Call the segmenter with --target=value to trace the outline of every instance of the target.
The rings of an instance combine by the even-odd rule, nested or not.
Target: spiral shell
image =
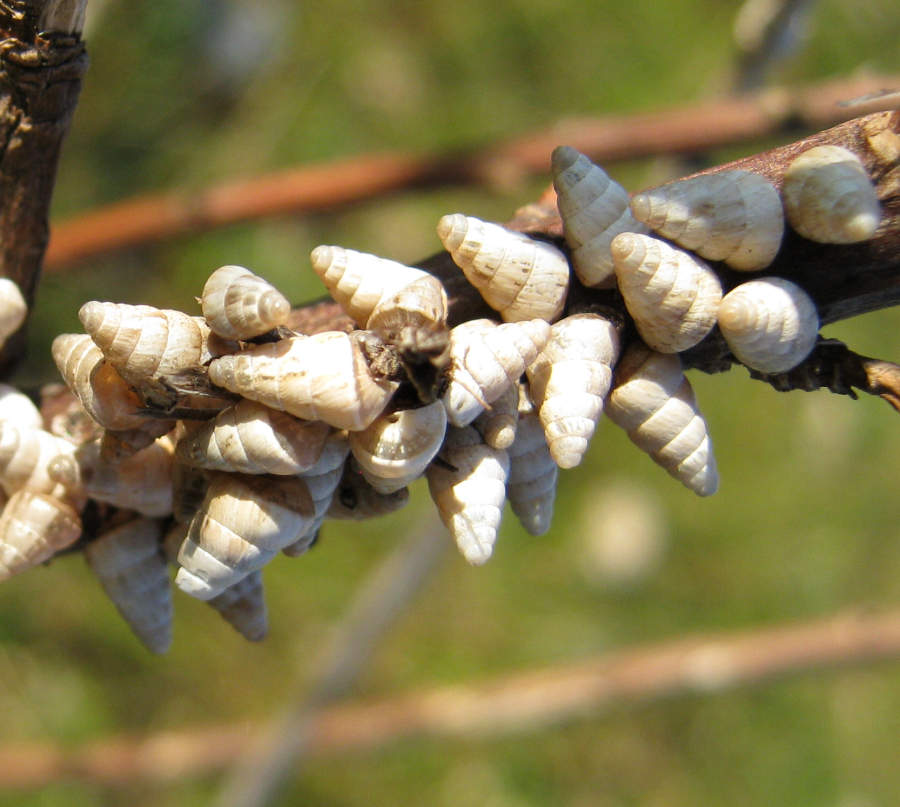
[[[307,470],[314,465],[331,430],[328,425],[320,421],[306,421],[256,402],[244,399],[180,439],[176,449],[176,458],[196,467],[256,474],[294,475]]]
[[[247,398],[307,420],[321,420],[339,429],[361,430],[367,427],[381,412],[398,386],[397,382],[374,379],[356,333],[329,331],[306,337],[296,337],[262,345],[214,360],[209,366],[209,376],[212,382]]]
[[[784,230],[784,216],[778,191],[764,176],[744,170],[730,170],[676,181],[635,195],[631,201],[631,210],[636,219],[663,236],[709,260],[722,261],[738,271],[755,271],[768,266],[774,259],[780,246]]]
[[[0,582],[12,576],[42,563],[77,540],[81,532],[81,522],[75,510],[63,501],[48,494],[22,489],[12,494],[4,507],[0,520]]]
[[[401,488],[390,493],[382,493],[373,488],[363,475],[357,464],[352,460],[347,462],[326,515],[330,519],[359,521],[390,514],[406,506],[409,500],[408,488]]]
[[[448,309],[447,295],[442,283],[435,277],[423,273],[423,276],[405,285],[394,294],[383,299],[376,305],[366,323],[366,328],[374,331],[384,341],[395,345],[404,350],[411,351],[430,357],[440,355],[446,350],[448,329],[446,324]]]
[[[568,290],[569,278],[569,264],[564,254],[551,244],[533,239],[523,234],[461,214],[451,214],[440,219],[437,230],[442,243],[471,284],[477,288],[486,302],[508,322],[539,318],[552,322],[561,314]]]
[[[201,298],[202,313],[213,332],[227,339],[248,340],[287,322],[291,307],[287,298],[267,281],[241,266],[227,265],[215,270],[206,281]]]
[[[61,464],[68,463],[74,466],[75,445],[44,430],[20,426],[10,420],[0,420],[0,483],[8,495],[23,488],[64,498],[67,494],[67,487],[77,488],[77,480],[66,480],[69,484],[63,484],[50,473],[51,464],[57,457],[62,457]]]
[[[24,322],[27,315],[27,304],[23,297],[19,286],[11,279],[3,277],[0,280],[0,346],[6,342],[8,338],[20,328]]]
[[[295,541],[308,527],[313,515],[313,504],[305,482],[298,478],[270,478],[217,472],[212,478],[204,502],[192,521],[178,555],[179,570],[175,578],[176,586],[197,599],[208,600],[218,595],[251,572],[260,569],[282,549]]]
[[[681,352],[700,342],[714,327],[722,291],[718,276],[709,266],[689,253],[672,247],[658,239],[636,233],[623,233],[614,239],[611,246],[618,284],[626,305],[644,342],[656,351],[667,353]]]
[[[0,383],[0,420],[6,420],[15,421],[18,426],[39,429],[44,427],[43,417],[38,409],[29,397],[14,387],[8,384]]]
[[[682,372],[681,363],[677,356],[655,352],[639,343],[633,343],[624,354],[615,370],[615,384],[608,398],[605,411],[611,420],[626,431],[630,439],[673,476],[700,496],[714,494],[718,485],[718,476],[706,424],[699,412],[692,388]]]
[[[516,384],[528,365],[534,360],[549,338],[550,325],[542,319],[497,325],[490,320],[471,320],[451,329],[451,366],[448,386],[442,397],[451,424],[461,427],[472,422],[478,414],[499,397],[509,387]]]
[[[506,451],[492,448],[486,445],[474,426],[461,429],[449,428],[444,445],[439,455],[442,462],[433,462],[426,471],[430,494],[444,523],[453,537],[461,553],[470,564],[479,565],[487,561],[492,553],[501,519],[506,493],[505,487],[509,471],[509,459]]]
[[[310,255],[313,268],[327,288],[331,295],[360,327],[368,327],[368,319],[379,304],[390,299],[406,286],[429,275],[424,271],[403,265],[395,261],[337,246],[322,245],[315,248]]]
[[[405,487],[420,476],[439,450],[445,435],[447,419],[443,404],[439,400],[423,407],[381,414],[367,429],[350,433],[350,448],[366,479],[378,492],[387,494]]]
[[[525,529],[532,535],[542,535],[549,530],[552,520],[558,473],[558,467],[551,455],[540,420],[535,412],[526,412],[521,414],[515,441],[508,451],[509,461],[509,474],[506,486],[506,494],[512,509]]]
[[[603,401],[609,390],[612,378],[612,368],[619,357],[620,343],[617,328],[607,319],[595,314],[578,314],[566,318],[552,325],[550,339],[527,371],[532,397],[539,412],[551,456],[560,468],[573,468],[581,462],[603,410]]]
[[[515,440],[519,416],[519,406],[520,396],[526,394],[521,382],[509,386],[498,398],[491,402],[490,407],[480,414],[473,423],[480,433],[488,446],[499,449],[508,449]]]
[[[765,277],[738,285],[722,299],[718,316],[720,330],[731,351],[744,364],[763,373],[779,373],[793,368],[809,355],[816,342],[819,326],[819,320],[815,304],[806,292],[794,283],[779,277]]]
[[[584,155],[569,146],[560,146],[554,150],[551,160],[554,186],[557,193],[557,202],[563,223],[565,238],[572,251],[572,259],[577,277],[585,286],[597,286],[611,281],[614,271],[610,243],[621,232],[646,233],[647,227],[636,220],[630,211],[628,194],[624,189]]]
[[[173,612],[171,590],[167,568],[160,546],[163,533],[163,522],[157,519],[137,518],[106,532],[86,545],[84,552],[87,561],[107,594],[137,637],[154,653],[164,653],[169,649],[172,639],[172,618]]]
[[[782,191],[785,213],[790,224],[800,235],[817,242],[837,244],[854,243],[870,239],[877,229],[881,218],[881,210],[875,187],[857,155],[840,146],[824,145],[806,150],[791,163],[784,175]]]

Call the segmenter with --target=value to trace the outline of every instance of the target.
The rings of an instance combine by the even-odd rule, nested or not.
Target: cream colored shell
[[[4,344],[10,336],[18,330],[24,322],[27,315],[27,305],[19,287],[13,280],[5,277],[0,277],[0,347]]]
[[[176,449],[176,457],[186,463],[202,468],[260,474],[295,475],[311,468],[320,455],[331,428],[323,422],[303,420],[253,401],[244,399],[180,439]]]
[[[308,527],[313,515],[313,505],[305,482],[298,478],[269,478],[217,472],[212,478],[204,501],[192,521],[177,558],[181,567],[175,578],[176,586],[197,599],[208,600],[220,594],[251,572],[260,569],[282,549],[295,541]]]
[[[553,324],[549,341],[527,371],[532,399],[538,409],[551,456],[560,468],[576,467],[583,458],[603,410],[603,402],[609,390],[612,379],[612,369],[619,356],[620,342],[617,328],[607,319],[595,314],[577,314]]]
[[[490,320],[471,320],[452,329],[450,346],[451,364],[448,386],[442,397],[451,424],[461,427],[470,423],[508,388],[516,384],[528,365],[534,360],[549,338],[550,325],[542,319],[497,325]]]
[[[422,407],[381,414],[367,429],[350,433],[350,448],[366,479],[378,492],[387,494],[405,487],[424,473],[425,469],[437,453],[443,442],[447,423],[446,410],[439,400]]]
[[[38,409],[28,396],[13,386],[0,382],[0,420],[7,420],[14,421],[18,426],[39,429],[44,427],[43,417]]]
[[[435,352],[434,339],[441,339],[440,350],[446,346],[448,302],[443,284],[435,277],[422,272],[423,276],[405,285],[394,294],[384,298],[374,308],[366,323],[366,328],[375,331],[382,340],[403,348],[428,353]]]
[[[360,327],[366,327],[370,316],[379,303],[390,299],[406,286],[429,275],[421,270],[406,266],[395,261],[337,246],[320,245],[313,250],[310,257],[313,269],[323,282],[331,295]]]
[[[12,494],[6,503],[0,516],[0,581],[38,565],[75,542],[81,534],[81,521],[73,508],[55,496],[23,489]]]
[[[772,263],[780,247],[784,230],[784,215],[778,191],[764,176],[744,170],[730,170],[676,181],[635,195],[631,201],[631,210],[637,220],[642,222],[661,235],[709,260],[722,261],[738,271],[753,271],[762,269]]]
[[[215,270],[207,280],[202,293],[201,302],[202,313],[213,332],[227,339],[250,339],[286,323],[292,308],[287,298],[267,281],[241,266],[227,265]]]
[[[656,351],[667,353],[681,352],[699,343],[715,326],[722,289],[718,276],[708,265],[691,254],[650,236],[632,233],[623,233],[614,239],[611,246],[618,284],[626,305],[644,342]]]
[[[558,473],[558,465],[551,456],[542,425],[536,412],[521,413],[515,441],[509,449],[509,474],[506,487],[506,494],[512,509],[525,529],[532,535],[542,535],[549,530],[552,520]]]
[[[599,167],[593,164],[586,156],[566,145],[554,149],[551,159],[554,186],[557,193],[557,202],[563,223],[565,238],[570,247],[575,271],[580,281],[587,286],[610,285],[614,271],[610,245],[615,236],[622,232],[647,233],[647,227],[636,220],[630,210],[628,193]]]
[[[166,562],[162,552],[163,523],[160,519],[138,518],[110,530],[86,545],[84,552],[87,562],[111,600],[139,639],[154,653],[164,653],[169,649],[172,639],[172,617],[173,613],[171,589]]]
[[[321,420],[339,429],[361,430],[367,427],[381,412],[398,386],[397,382],[375,380],[369,370],[369,366],[356,334],[329,331],[306,337],[300,336],[262,345],[214,360],[209,366],[209,377],[213,383],[275,409],[281,410],[307,420]]]
[[[470,426],[462,429],[449,428],[443,449],[439,455],[441,462],[434,462],[425,470],[430,493],[443,522],[450,532],[464,558],[473,565],[481,565],[490,558],[496,540],[506,494],[505,486],[509,471],[509,459],[506,451],[492,448],[485,444],[475,428]]]
[[[60,462],[71,464],[70,470],[75,473],[74,460],[76,449],[75,445],[44,430],[27,427],[21,427],[11,420],[0,420],[0,483],[8,495],[22,489],[64,497],[68,495],[67,488],[77,488],[78,480],[69,478],[62,483],[50,473],[51,463],[58,457],[65,458]]]
[[[568,290],[570,269],[565,255],[553,245],[478,219],[460,214],[450,214],[440,219],[437,230],[443,244],[471,284],[477,288],[487,303],[501,314],[504,321],[511,322],[539,318],[552,322],[561,314]]]
[[[831,145],[823,145],[806,150],[793,161],[785,172],[782,190],[785,213],[790,224],[799,234],[811,240],[825,243],[844,244],[869,240],[877,230],[881,217],[881,210],[875,187],[857,155],[845,148]]]
[[[718,476],[706,424],[699,412],[691,386],[683,374],[678,356],[655,352],[640,343],[633,343],[624,354],[616,368],[614,386],[608,397],[605,410],[609,418],[628,433],[630,439],[673,476],[700,496],[714,494],[718,485]]]
[[[496,449],[508,449],[515,439],[519,415],[519,405],[520,395],[525,394],[521,382],[510,386],[498,398],[491,402],[490,407],[480,414],[473,423],[481,434],[486,444]]]
[[[738,285],[723,298],[718,315],[720,331],[734,355],[747,366],[764,373],[784,372],[794,367],[809,355],[816,342],[819,326],[819,320],[815,304],[805,291],[790,281],[777,277],[764,277]]]

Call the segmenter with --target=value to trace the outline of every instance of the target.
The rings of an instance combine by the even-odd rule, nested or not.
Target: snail
[[[4,345],[8,338],[20,328],[24,322],[27,315],[27,304],[18,285],[11,278],[0,277],[0,345]]]
[[[58,498],[48,494],[22,489],[12,494],[4,506],[0,521],[0,582],[42,563],[75,542],[81,534],[82,525],[78,514],[70,505]]]
[[[291,307],[287,298],[273,286],[244,267],[228,265],[215,270],[206,281],[200,299],[203,316],[213,332],[226,339],[247,340],[267,332],[286,323]]]
[[[679,356],[656,352],[636,341],[625,352],[616,367],[614,385],[608,397],[605,410],[609,419],[626,431],[630,439],[673,476],[700,496],[712,495],[718,487],[718,476],[706,424],[699,412],[692,388],[683,373]]]
[[[613,239],[621,232],[647,233],[647,227],[635,219],[630,210],[628,192],[585,156],[569,146],[559,146],[552,153],[551,164],[559,211],[563,222],[565,238],[572,251],[571,256],[577,277],[586,286],[610,285],[614,270],[610,246]]]
[[[552,323],[561,314],[568,290],[569,278],[569,264],[564,254],[553,245],[461,213],[441,217],[437,230],[442,243],[471,284],[477,288],[486,302],[508,322],[540,318]]]
[[[491,402],[490,407],[483,412],[473,421],[473,425],[478,429],[487,445],[499,449],[508,449],[512,444],[515,438],[519,416],[519,408],[520,396],[527,394],[522,383],[511,384],[498,398]]]
[[[618,284],[626,305],[644,342],[657,352],[676,353],[688,349],[701,341],[715,326],[722,289],[718,276],[708,265],[688,252],[675,248],[656,238],[634,233],[622,233],[614,239],[611,246]]]
[[[631,200],[631,210],[636,219],[663,236],[709,260],[723,261],[732,268],[741,271],[753,271],[761,269],[772,263],[780,247],[784,230],[784,215],[778,191],[764,176],[744,170],[729,170],[676,181],[635,195]]]
[[[75,445],[42,429],[22,427],[12,420],[0,420],[0,484],[9,496],[21,488],[65,498],[70,487],[73,495],[78,496],[78,481],[69,476],[64,479],[56,478],[51,473],[51,464],[56,458],[61,457],[60,465],[67,464],[69,472],[74,471]]]
[[[848,149],[831,145],[823,145],[806,150],[793,160],[784,175],[782,191],[785,212],[789,223],[802,237],[822,243],[845,244],[868,240],[875,234],[881,218],[881,210],[875,187],[858,156]]]
[[[43,417],[38,409],[28,396],[11,385],[0,382],[0,421],[5,420],[14,421],[18,426],[36,429],[42,429],[44,425]]]
[[[819,328],[819,319],[815,304],[806,292],[791,281],[778,277],[764,277],[738,285],[722,299],[718,315],[719,328],[732,353],[747,366],[764,373],[779,373],[793,368],[809,355],[815,345]]]
[[[549,341],[527,370],[532,397],[545,433],[551,456],[560,468],[573,468],[581,462],[602,412],[604,399],[610,388],[613,367],[618,358],[620,347],[618,330],[609,319],[590,313],[570,316],[553,324]]]
[[[552,520],[558,473],[559,468],[551,455],[541,422],[534,411],[521,412],[515,441],[508,450],[509,462],[509,473],[506,485],[506,494],[511,508],[525,529],[532,535],[542,535],[549,530]]]

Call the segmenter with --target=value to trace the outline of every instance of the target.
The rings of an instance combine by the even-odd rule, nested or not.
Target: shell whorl
[[[0,581],[40,564],[76,541],[81,533],[81,522],[75,510],[56,496],[23,489],[12,494],[6,503],[0,516]]]
[[[723,291],[718,276],[708,265],[691,254],[650,236],[634,233],[623,233],[614,238],[611,248],[620,290],[626,305],[644,342],[656,351],[667,353],[679,353],[700,342],[714,327]]]
[[[225,265],[214,271],[207,280],[201,296],[201,306],[203,314],[212,331],[227,339],[250,339],[285,323],[290,313],[291,307],[287,298],[271,284],[244,267],[233,265]]]
[[[756,271],[769,265],[777,254],[784,233],[784,215],[778,191],[764,176],[744,170],[731,170],[676,181],[635,195],[631,201],[631,209],[636,219],[663,236],[709,260],[722,261],[738,271]]]
[[[513,511],[525,529],[532,535],[543,535],[551,527],[559,468],[551,455],[541,422],[535,412],[521,413],[515,440],[508,451],[509,471],[506,488],[508,500]]]
[[[486,302],[499,313],[504,321],[511,322],[539,318],[552,322],[561,314],[568,290],[569,266],[564,254],[550,243],[540,241],[498,225],[460,214],[451,214],[440,218],[437,230],[443,244],[471,284],[477,288]]]
[[[845,244],[868,240],[877,230],[881,217],[881,209],[875,188],[858,156],[853,152],[839,146],[823,145],[804,151],[793,161],[785,172],[782,190],[785,212],[790,225],[801,235],[811,240],[824,243]]]
[[[734,355],[747,366],[764,373],[784,372],[796,366],[811,352],[817,339],[819,320],[815,304],[802,288],[788,280],[778,277],[764,277],[738,285],[723,298],[719,311],[718,320],[721,333]]]

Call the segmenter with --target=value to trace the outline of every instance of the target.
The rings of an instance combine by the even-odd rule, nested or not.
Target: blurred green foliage
[[[738,4],[713,0],[629,3],[511,0],[441,4],[335,1],[330,4],[185,0],[135,4],[91,1],[88,42],[92,63],[60,168],[55,210],[59,218],[144,191],[194,187],[308,161],[379,150],[436,150],[486,143],[575,115],[655,109],[724,93],[736,62],[730,27]],[[822,393],[778,395],[735,370],[725,376],[692,378],[715,442],[723,484],[713,499],[699,500],[666,476],[612,427],[604,423],[582,468],[562,474],[555,527],[545,538],[529,538],[509,516],[490,564],[474,570],[453,554],[378,651],[358,690],[376,696],[568,661],[641,642],[710,630],[729,630],[818,617],[849,607],[887,608],[900,602],[900,521],[897,416],[875,398],[856,402]],[[900,672],[894,664],[616,712],[551,730],[494,740],[404,743],[366,754],[320,760],[299,775],[280,804],[433,804],[777,807],[889,807],[900,792],[896,755],[900,709]],[[72,744],[121,732],[141,733],[272,716],[325,641],[362,579],[431,506],[418,484],[410,507],[390,518],[362,525],[327,525],[321,545],[303,559],[278,559],[265,571],[272,633],[261,645],[247,645],[205,605],[177,595],[174,650],[153,658],[138,645],[76,555],[10,581],[0,589],[0,741],[45,739]],[[539,192],[543,179],[515,187],[404,194],[335,213],[243,225],[112,256],[46,280],[40,291],[24,384],[50,378],[49,343],[59,331],[79,330],[76,309],[87,298],[142,302],[190,310],[207,274],[222,263],[245,263],[298,300],[322,294],[305,257],[316,243],[337,243],[411,262],[438,249],[433,224],[441,214],[457,210],[500,221]],[[900,72],[900,23],[895,0],[816,3],[807,41],[772,77],[789,84],[847,75],[860,68]],[[198,805],[214,794],[215,780],[111,791],[69,783],[32,794],[0,794],[0,805]],[[624,485],[661,517],[645,548],[624,576],[599,531],[601,493]],[[899,317],[895,309],[825,329],[870,356],[900,357]],[[667,169],[660,161],[610,167],[631,188]],[[732,153],[751,153],[765,144],[744,144]]]

